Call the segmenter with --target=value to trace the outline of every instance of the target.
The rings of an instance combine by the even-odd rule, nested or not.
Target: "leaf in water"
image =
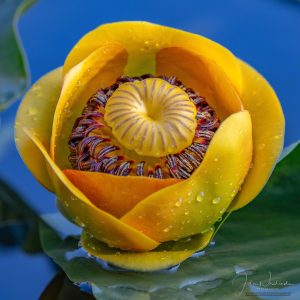
[[[32,253],[40,252],[41,250],[38,231],[39,217],[11,187],[0,178],[0,244],[6,246],[21,245],[25,252]]]
[[[83,291],[77,286],[72,283],[63,272],[59,272],[50,282],[45,289],[42,294],[39,298],[39,300],[60,300],[64,299],[81,300],[91,300],[95,299],[93,296]]]
[[[294,300],[299,299],[300,289],[300,240],[299,236],[300,220],[299,216],[300,206],[300,191],[299,187],[300,177],[300,144],[295,149],[277,165],[273,174],[265,188],[259,197],[245,208],[231,214],[216,236],[216,244],[207,247],[205,256],[203,251],[193,256],[181,264],[178,269],[151,273],[132,272],[114,269],[102,262],[96,260],[88,255],[78,247],[78,240],[73,237],[62,240],[55,232],[45,225],[41,227],[42,244],[45,251],[58,264],[62,267],[72,281],[77,282],[93,282],[93,293],[97,299],[156,299],[178,299],[182,300],[199,299],[269,299]],[[273,294],[273,298],[269,297],[267,293]]]
[[[32,5],[37,0],[1,0],[0,3],[0,111],[1,111],[14,101],[21,97],[25,91],[29,83],[29,72],[24,51],[22,47],[17,28],[18,20],[28,7]]]

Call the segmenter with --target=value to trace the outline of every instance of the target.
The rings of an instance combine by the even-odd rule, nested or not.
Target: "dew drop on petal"
[[[163,232],[167,233],[168,232],[169,232],[172,227],[173,226],[168,226],[170,227],[165,227],[167,228],[163,229]]]
[[[204,200],[203,196],[204,194],[205,193],[201,192],[197,194],[196,198],[196,202],[202,202]]]
[[[226,208],[224,208],[220,210],[220,214],[223,214],[226,210]]]
[[[219,197],[215,197],[212,201],[213,204],[217,204],[220,203],[221,199],[221,197],[217,196]]]
[[[180,207],[182,205],[183,199],[181,198],[179,198],[177,202],[175,204],[176,207]]]
[[[34,116],[38,114],[38,111],[36,107],[29,107],[28,109],[28,113],[30,116]]]

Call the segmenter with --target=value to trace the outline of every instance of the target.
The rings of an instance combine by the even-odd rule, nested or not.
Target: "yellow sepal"
[[[36,147],[35,151],[40,153],[44,159],[44,164],[47,168],[60,204],[69,216],[73,217],[73,222],[84,228],[98,239],[112,247],[116,247],[124,250],[137,251],[148,251],[157,247],[159,243],[144,235],[144,234],[122,222],[118,219],[98,208],[78,189],[69,180],[51,158],[44,147],[36,136],[29,130],[25,129],[25,133],[28,137],[32,148]]]
[[[65,76],[61,94],[55,112],[51,140],[50,154],[61,169],[65,169],[70,168],[70,164],[68,160],[68,152],[69,154],[68,141],[69,137],[76,119],[80,116],[88,100],[98,89],[107,87],[114,83],[117,78],[122,74],[127,61],[127,55],[125,50],[118,44],[108,44],[101,47],[91,54],[83,61],[70,70]]]
[[[128,53],[128,63],[125,70],[125,74],[129,76],[137,76],[149,73],[156,75],[156,54],[159,50],[170,47],[180,47],[190,49],[212,60],[219,65],[220,68],[224,70],[229,78],[235,78],[237,84],[236,88],[239,93],[241,86],[241,79],[239,66],[237,61],[230,51],[218,44],[202,36],[168,27],[146,22],[134,22],[120,22],[102,25],[88,33],[78,42],[68,55],[64,65],[64,73],[66,73],[73,67],[83,60],[94,51],[105,43],[112,42],[118,43],[124,47]]]
[[[251,168],[240,191],[232,203],[229,209],[231,211],[236,210],[246,205],[257,196],[269,178],[283,147],[285,122],[284,117],[280,103],[274,91],[267,81],[255,70],[244,62],[240,61],[240,65],[242,72],[243,86],[243,90],[241,94],[241,99],[246,110],[248,110],[251,116],[253,129],[253,159]]]
[[[221,124],[209,146],[208,150],[201,164],[196,171],[192,174],[190,178],[172,186],[167,187],[151,195],[139,203],[129,212],[121,218],[122,221],[144,233],[148,236],[160,242],[171,240],[177,240],[181,238],[201,233],[209,229],[222,215],[227,209],[242,183],[248,171],[252,157],[252,130],[250,114],[246,111],[233,114],[229,117]]]
[[[58,68],[50,72],[37,81],[26,94],[19,107],[15,124],[15,139],[18,150],[23,160],[29,169],[40,183],[50,191],[54,190],[45,166],[43,157],[39,151],[33,145],[23,130],[26,127],[30,129],[39,139],[45,148],[49,151],[50,145],[52,126],[53,118],[57,103],[60,94],[62,83],[62,68]]]
[[[128,270],[141,271],[155,271],[165,269],[177,265],[189,257],[195,252],[201,250],[207,246],[213,235],[213,229],[208,231],[208,232],[180,240],[176,242],[165,242],[153,251],[141,253],[127,252],[121,251],[117,249],[113,249],[108,247],[103,243],[91,237],[84,230],[81,238],[82,246],[91,254],[111,264]]]

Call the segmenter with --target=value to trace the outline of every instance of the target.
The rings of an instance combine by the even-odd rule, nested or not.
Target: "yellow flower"
[[[57,195],[59,208],[67,218],[83,228],[82,244],[92,254],[118,266],[138,270],[155,270],[165,268],[179,263],[208,244],[213,234],[213,225],[226,212],[239,209],[251,201],[261,190],[271,173],[282,147],[284,130],[284,118],[278,99],[269,84],[261,75],[222,46],[201,36],[162,26],[143,22],[122,22],[101,26],[85,35],[70,52],[63,67],[50,72],[34,84],[21,103],[16,120],[16,144],[25,163],[41,184]]]

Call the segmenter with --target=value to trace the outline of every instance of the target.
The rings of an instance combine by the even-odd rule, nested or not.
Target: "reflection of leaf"
[[[32,253],[41,251],[38,230],[39,219],[35,212],[28,206],[26,204],[24,200],[4,182],[0,178],[0,244],[9,246],[12,245],[21,244],[24,251]]]
[[[300,220],[299,216],[300,206],[300,191],[299,187],[300,177],[300,144],[294,150],[278,164],[269,182],[259,197],[252,203],[242,210],[232,213],[216,236],[216,245],[212,245],[206,249],[206,254],[192,257],[180,265],[176,271],[149,273],[142,273],[117,270],[110,270],[102,262],[102,266],[78,248],[78,240],[74,238],[62,239],[46,226],[42,227],[42,244],[47,254],[53,258],[64,270],[73,281],[80,282],[92,282],[94,295],[98,299],[196,299],[263,299],[249,293],[258,289],[261,293],[268,291],[260,289],[254,284],[261,282],[267,285],[271,274],[272,291],[274,293],[283,287],[288,291],[294,291],[300,281],[300,240],[299,236]],[[294,297],[276,297],[282,299],[297,299],[296,293]],[[247,275],[248,282],[244,283]]]
[[[64,273],[60,272],[59,272],[48,285],[39,298],[39,300],[61,300],[65,299],[80,300],[91,300],[95,299],[94,297],[80,290],[80,288],[72,284],[72,282],[68,279]]]
[[[25,56],[20,40],[17,28],[17,23],[19,18],[28,7],[33,4],[36,0],[0,0],[0,111],[7,107],[11,103],[22,95],[27,87],[29,82],[29,73]]]

